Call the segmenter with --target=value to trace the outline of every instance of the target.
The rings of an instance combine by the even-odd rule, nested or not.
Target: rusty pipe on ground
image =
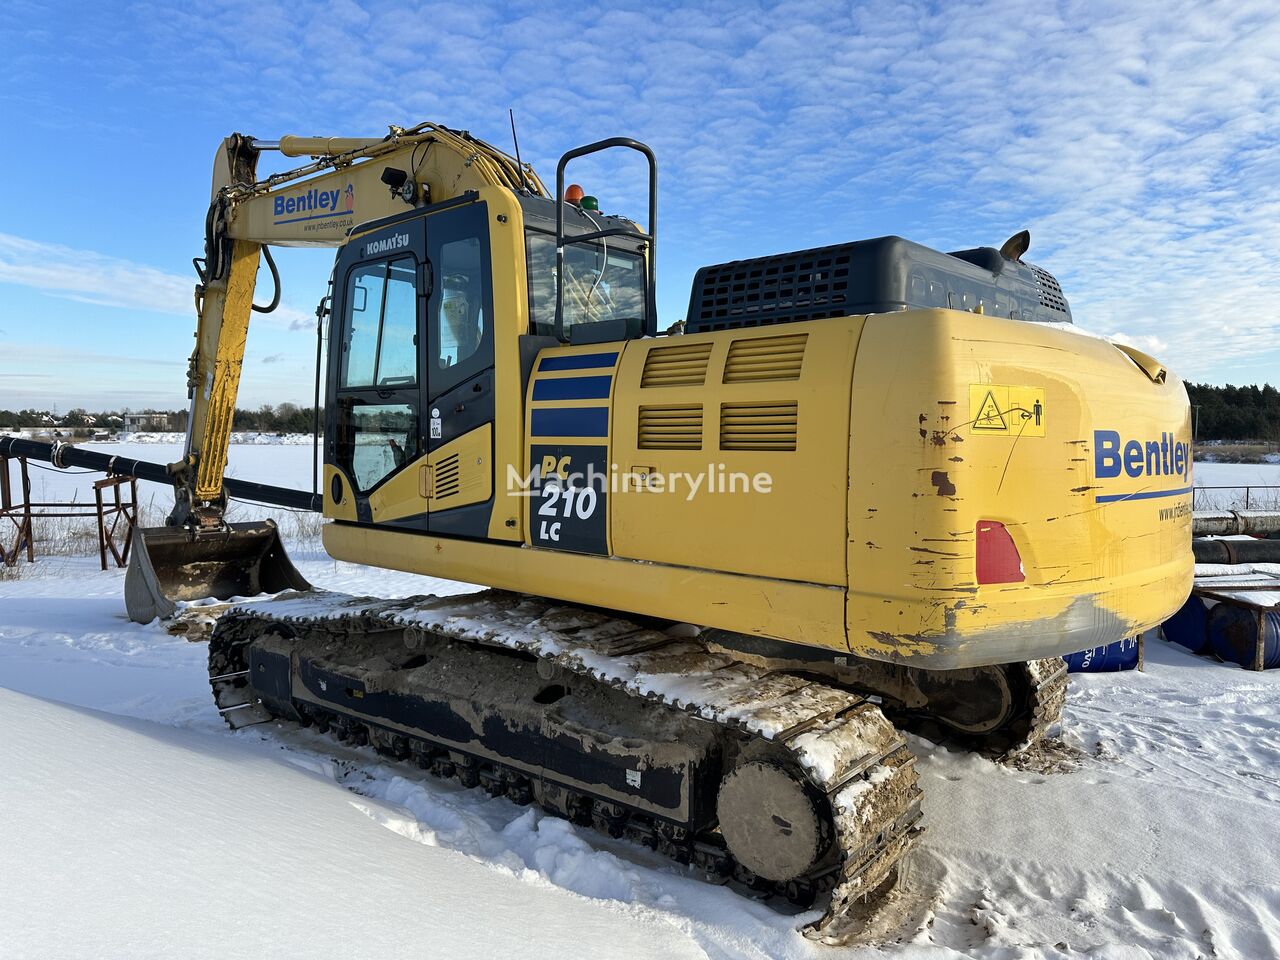
[[[1242,535],[1262,536],[1269,534],[1280,533],[1280,510],[1247,510],[1235,511],[1226,510],[1222,511],[1196,511],[1193,515],[1192,536],[1219,536]]]

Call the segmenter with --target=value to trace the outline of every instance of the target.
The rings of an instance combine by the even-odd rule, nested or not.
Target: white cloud
[[[144,310],[187,317],[195,323],[194,276],[186,278],[147,265],[97,252],[0,233],[0,283],[10,283],[36,289],[55,297],[101,306]],[[285,327],[291,330],[315,330],[315,318],[304,311],[283,302],[270,314],[254,313],[253,322]]]
[[[33,240],[0,232],[0,281],[34,288],[59,297],[94,304],[194,316],[193,282],[144,265],[94,252]]]

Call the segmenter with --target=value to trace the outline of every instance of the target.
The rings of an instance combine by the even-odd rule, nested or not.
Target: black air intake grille
[[[434,469],[434,478],[433,499],[438,501],[457,495],[460,491],[461,487],[460,464],[459,455],[454,454],[438,462]]]
[[[846,316],[851,258],[846,245],[803,251],[703,268],[697,276],[688,322],[689,327],[701,331],[738,328]]]
[[[1040,304],[1050,309],[1065,313],[1069,311],[1060,285],[1054,276],[1046,271],[1034,265],[1030,265],[1034,273]]]

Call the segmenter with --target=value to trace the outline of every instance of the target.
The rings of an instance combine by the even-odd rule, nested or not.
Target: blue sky
[[[508,146],[507,107],[516,109],[523,153],[549,180],[562,150],[603,136],[632,135],[653,144],[661,161],[659,297],[663,323],[683,317],[692,275],[700,264],[893,233],[945,249],[993,244],[1028,226],[1034,238],[1028,258],[1059,276],[1079,324],[1156,353],[1186,379],[1222,383],[1280,381],[1280,8],[1273,3],[827,3],[528,3],[296,2],[45,4],[11,0],[0,9],[0,106],[6,145],[0,157],[0,406],[182,407],[194,319],[190,258],[200,255],[212,157],[222,137],[234,130],[271,140],[283,134],[381,135],[388,125],[433,120]],[[332,262],[329,251],[283,251],[284,307],[251,330],[240,403],[311,402],[313,312]],[[643,216],[642,170],[626,161],[580,167],[580,178],[608,211]]]

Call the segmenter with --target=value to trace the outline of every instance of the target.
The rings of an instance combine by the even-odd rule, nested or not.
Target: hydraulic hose
[[[272,313],[278,306],[281,299],[281,284],[279,272],[268,245],[263,244],[261,249],[274,283],[274,295],[269,304],[262,306],[252,303],[252,310],[259,313]]]

